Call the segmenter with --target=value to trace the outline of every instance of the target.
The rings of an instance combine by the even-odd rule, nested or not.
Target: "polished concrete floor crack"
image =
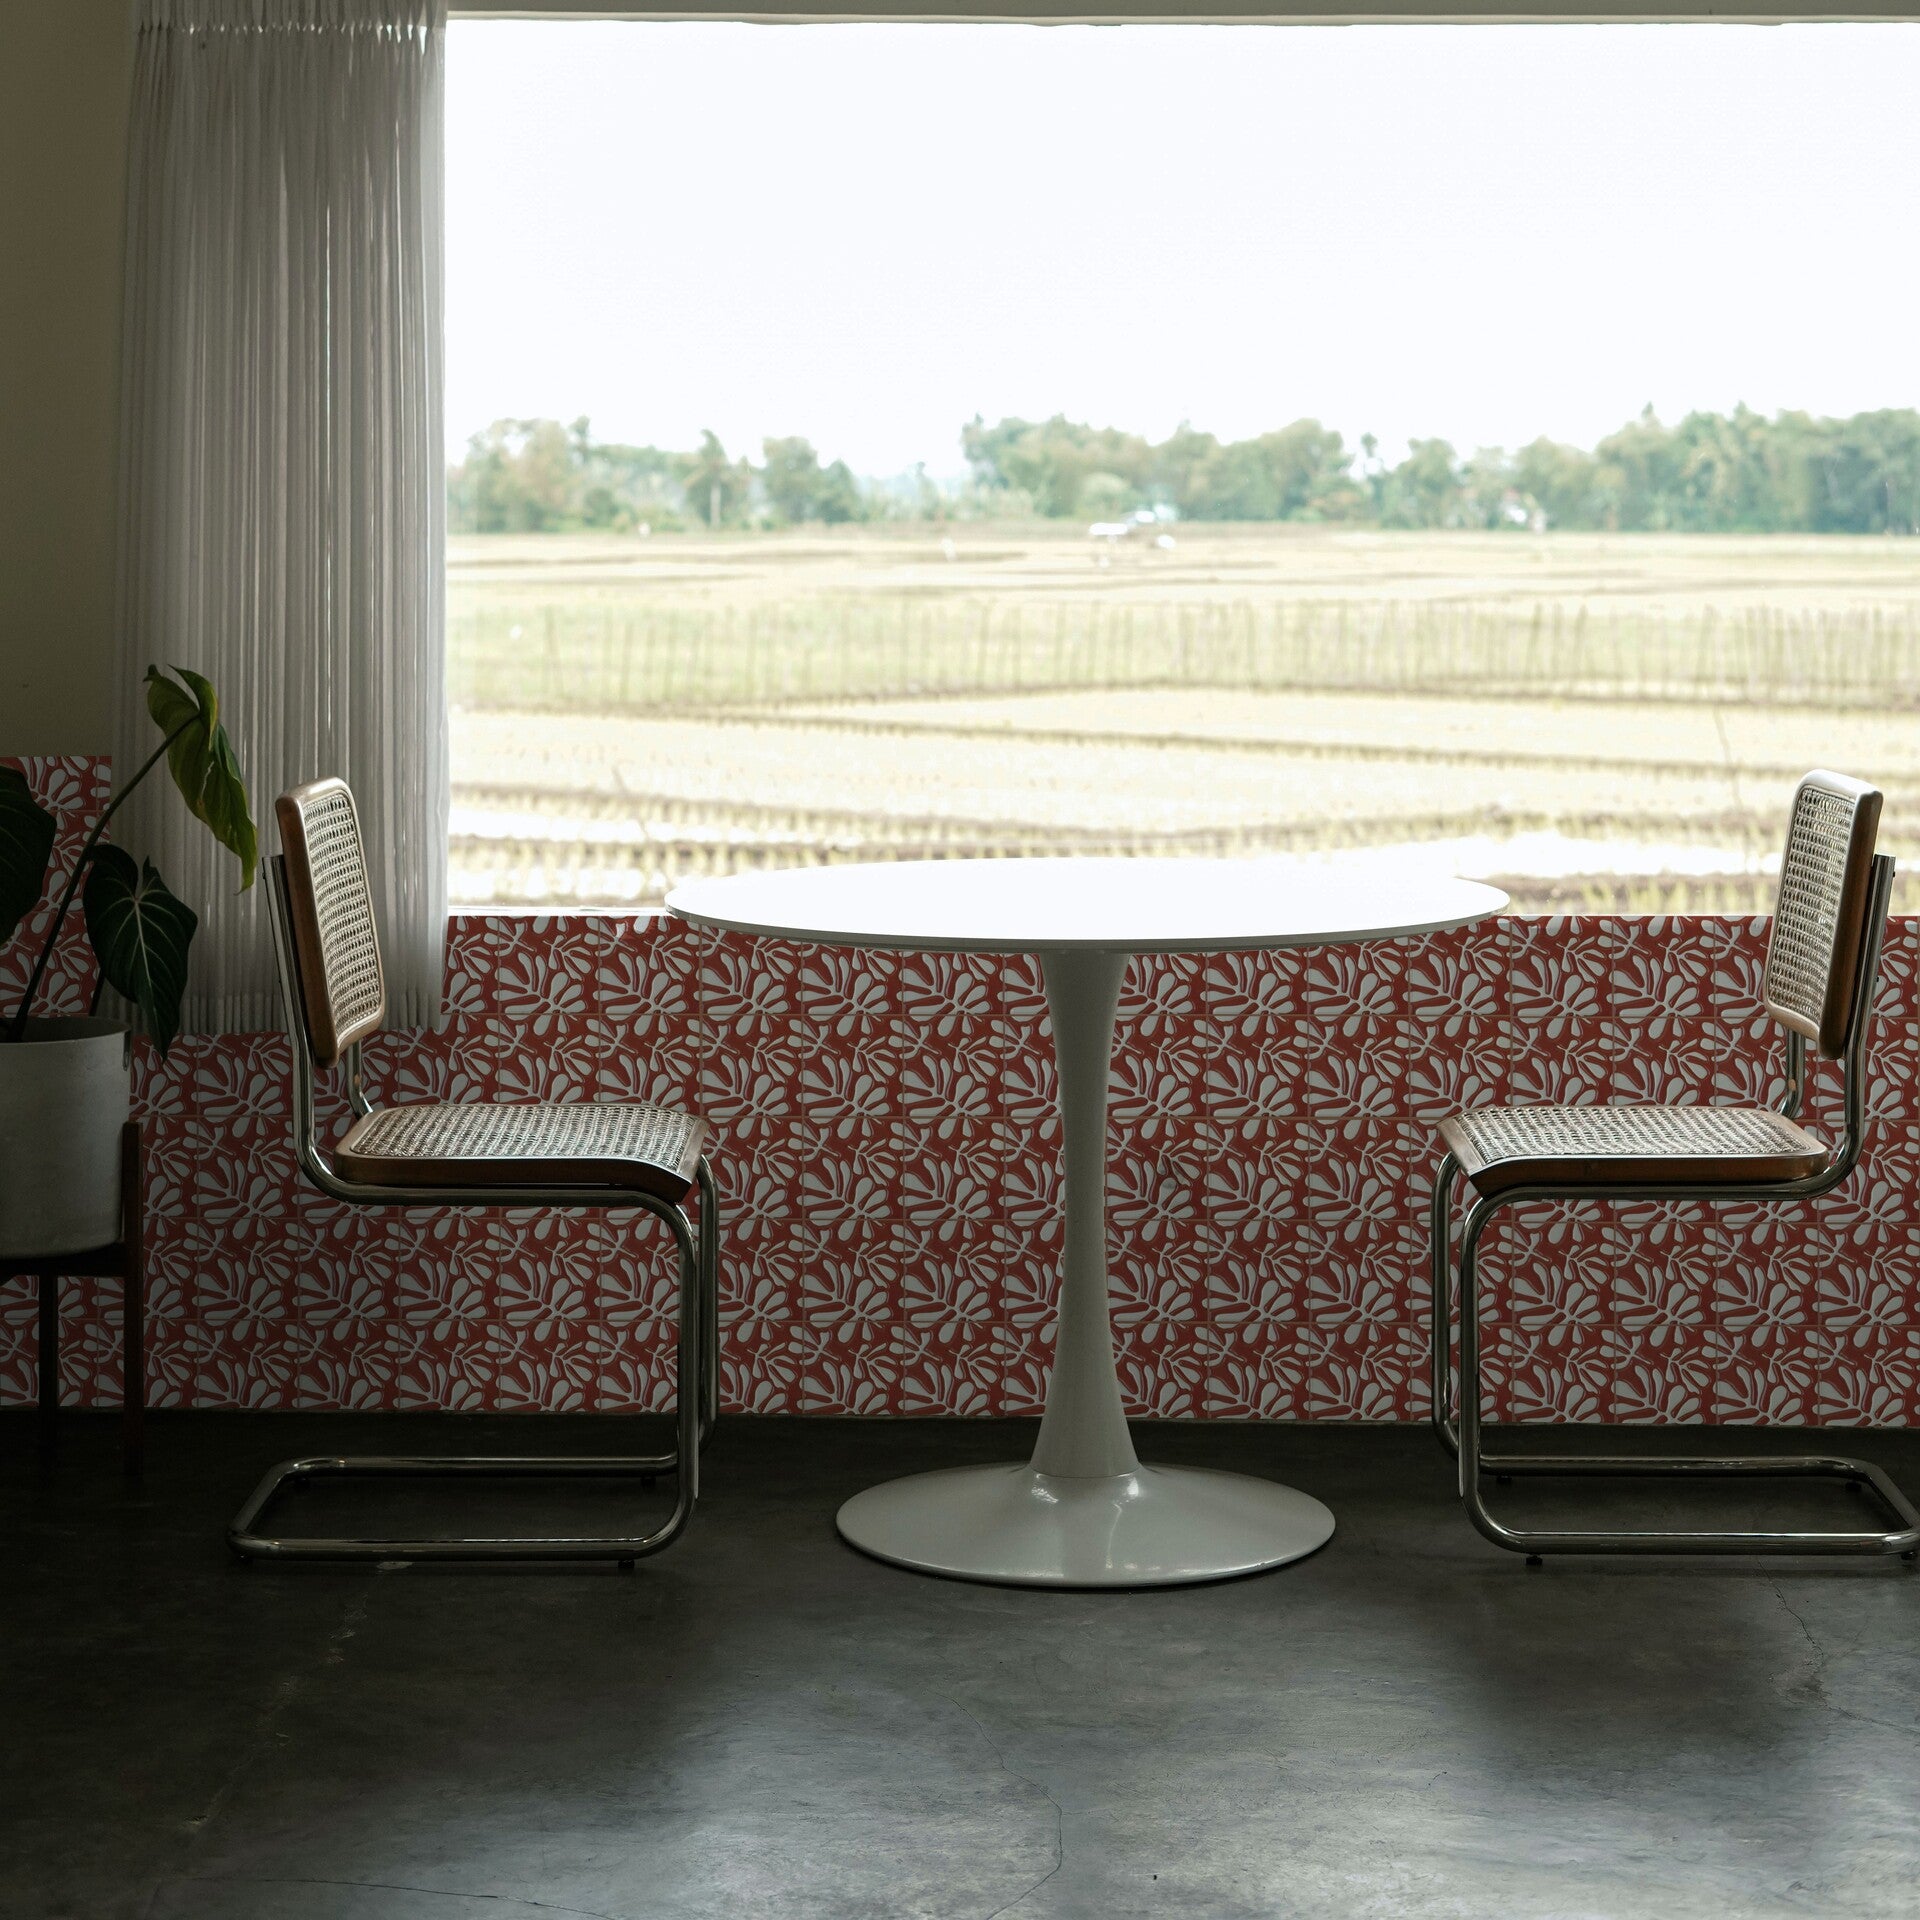
[[[180,1877],[170,1884],[212,1889],[243,1886],[264,1889],[296,1887],[379,1893],[397,1893],[488,1907],[497,1912],[501,1920],[511,1920],[514,1915],[552,1915],[564,1920],[630,1920],[629,1916],[524,1898],[512,1895],[431,1887],[409,1883],[342,1879],[277,1877],[256,1879],[238,1876]]]
[[[972,1724],[1002,1770],[1044,1796],[1054,1810],[1054,1864],[1012,1900],[993,1910],[985,1920],[1000,1920],[1000,1916],[1012,1911],[1059,1873],[1065,1862],[1064,1833],[1064,1810],[1059,1801],[1048,1788],[1011,1765],[999,1744],[993,1739],[977,1716],[961,1702],[949,1695],[948,1699]]]

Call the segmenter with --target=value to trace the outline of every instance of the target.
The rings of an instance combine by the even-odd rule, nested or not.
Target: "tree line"
[[[1103,520],[1153,506],[1188,520],[1325,522],[1413,529],[1892,533],[1920,532],[1920,411],[1883,409],[1839,419],[1785,411],[1770,418],[1741,406],[1728,414],[1695,411],[1669,427],[1648,410],[1587,450],[1542,437],[1515,451],[1484,447],[1464,456],[1443,439],[1413,439],[1403,460],[1388,464],[1371,434],[1349,449],[1340,434],[1310,419],[1243,440],[1225,441],[1184,424],[1164,441],[1065,419],[970,421],[960,435],[970,479],[942,488],[917,472],[889,481],[858,479],[841,459],[826,463],[803,436],[763,440],[760,463],[730,456],[711,431],[689,452],[595,442],[587,421],[501,420],[474,438],[449,475],[449,526],[456,532],[618,531],[1009,517]]]
[[[706,432],[699,448],[685,452],[594,441],[587,417],[565,426],[551,420],[500,420],[470,439],[464,459],[448,471],[449,527],[456,532],[540,532],[582,530],[679,530],[691,524],[715,526],[816,522],[832,524],[868,517],[866,495],[843,461],[823,466],[808,440],[796,437],[764,440],[762,466],[729,457],[716,435]]]

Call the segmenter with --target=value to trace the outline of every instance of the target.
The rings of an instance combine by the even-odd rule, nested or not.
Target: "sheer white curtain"
[[[360,802],[395,1024],[424,1025],[438,1017],[446,900],[447,758],[444,686],[443,99],[445,0],[141,0],[130,162],[123,388],[120,723],[115,770],[125,772],[157,742],[135,688],[148,662],[185,664],[212,680],[255,803],[263,853],[277,848],[270,803],[285,786],[330,773],[346,777]],[[280,1024],[264,886],[237,897],[235,863],[153,782],[129,805],[128,844],[151,853],[172,888],[202,915],[184,1017],[189,1031],[242,1031]]]

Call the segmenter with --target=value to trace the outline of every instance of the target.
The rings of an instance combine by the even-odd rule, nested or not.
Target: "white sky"
[[[802,433],[864,474],[962,471],[957,430],[973,414],[1067,415],[1162,436],[1184,418],[1231,439],[1308,416],[1396,451],[1412,434],[1512,447],[1540,432],[1588,445],[1651,401],[1663,416],[1746,403],[1836,413],[1916,402],[1920,27],[1035,28],[464,22],[449,27],[448,429],[453,449],[496,416],[592,417],[596,437],[689,447],[704,426],[756,459],[763,434]]]

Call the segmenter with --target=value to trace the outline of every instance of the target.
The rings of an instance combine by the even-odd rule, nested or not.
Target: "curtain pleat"
[[[444,0],[142,0],[130,161],[123,377],[120,726],[115,771],[124,776],[158,743],[136,687],[148,663],[187,665],[213,681],[261,823],[263,853],[276,847],[270,803],[287,786],[332,773],[349,780],[362,816],[394,1025],[426,1026],[438,1017],[446,908],[447,752],[444,675],[443,138]],[[187,1031],[253,1031],[281,1024],[264,887],[237,896],[235,865],[162,782],[149,782],[115,823],[122,843],[147,854],[201,917],[183,1019]]]

